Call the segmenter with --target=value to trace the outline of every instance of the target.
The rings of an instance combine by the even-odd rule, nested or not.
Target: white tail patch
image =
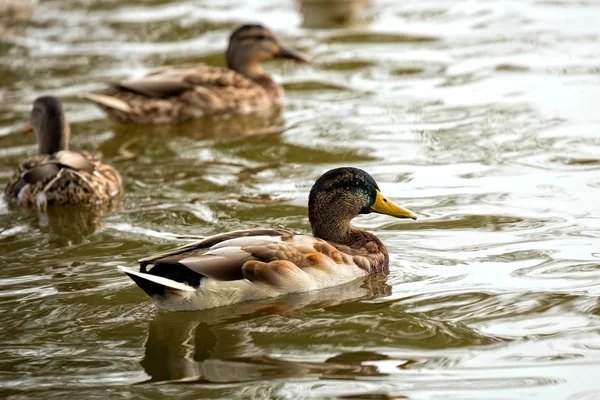
[[[30,186],[30,184],[26,184],[20,189],[17,195],[17,199],[20,203],[22,201],[23,197],[27,190],[29,190]]]
[[[178,290],[190,292],[194,292],[197,290],[190,286],[182,283],[165,278],[158,276],[145,273],[139,272],[127,267],[122,266],[118,266],[119,270],[129,275],[133,275],[138,277],[163,286]]]
[[[132,108],[125,102],[117,98],[109,96],[91,93],[81,93],[78,97],[82,98],[101,105],[118,110],[129,113],[133,112]]]
[[[39,210],[45,210],[47,207],[47,196],[45,192],[40,192],[36,194],[36,206],[37,206]]]

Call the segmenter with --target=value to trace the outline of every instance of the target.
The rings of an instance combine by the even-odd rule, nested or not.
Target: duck
[[[313,235],[297,233],[283,229],[250,229],[218,234],[170,251],[138,260],[139,270],[123,266],[117,267],[125,273],[149,296],[159,311],[200,310],[252,301],[278,297],[286,294],[308,292],[344,284],[369,275],[388,271],[389,255],[384,245],[376,235],[351,225],[351,220],[362,214],[379,213],[398,218],[417,218],[415,213],[396,204],[383,195],[373,177],[363,170],[352,167],[341,167],[325,172],[313,185],[309,195],[308,216]]]
[[[0,25],[7,25],[29,21],[32,17],[39,0],[0,0]]]
[[[8,203],[15,204],[22,208],[44,211],[50,206],[79,205],[94,205],[107,204],[121,192],[122,178],[116,169],[102,162],[88,152],[69,150],[70,128],[65,116],[62,103],[58,98],[51,96],[43,96],[35,99],[31,113],[29,126],[22,133],[35,132],[38,142],[38,154],[23,161],[5,187],[4,194]]]
[[[126,80],[114,83],[103,93],[83,93],[79,96],[96,104],[112,119],[121,124],[180,124],[193,119],[220,114],[238,114],[251,113],[269,108],[281,103],[283,90],[262,67],[260,63],[276,58],[285,58],[300,62],[308,62],[306,56],[286,48],[273,32],[261,25],[249,24],[240,27],[231,34],[226,55],[226,68],[210,66],[203,64],[190,64],[179,66],[167,66],[153,70],[140,79]]]

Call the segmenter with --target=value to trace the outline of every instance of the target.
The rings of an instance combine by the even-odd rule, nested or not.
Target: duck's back
[[[197,310],[295,293],[322,289],[346,283],[374,272],[372,267],[384,255],[380,253],[370,253],[369,249],[351,247],[333,244],[312,236],[299,234],[279,229],[256,229],[230,232],[209,237],[201,241],[164,253],[140,259],[140,272],[120,266],[153,300],[161,310]]]
[[[107,202],[119,192],[121,185],[121,178],[118,172],[112,167],[102,163],[90,154],[86,152],[63,150],[51,155],[37,155],[24,161],[5,187],[5,198],[10,202],[27,209],[44,209],[49,205],[94,205]]]
[[[122,81],[114,84],[102,94],[84,94],[83,97],[96,103],[112,118],[122,123],[144,124],[151,123],[180,123],[203,116],[230,113],[249,113],[270,107],[280,101],[281,90],[267,75],[264,82],[256,82],[230,69],[201,65],[186,65],[175,67],[165,67],[152,71],[141,79]]]

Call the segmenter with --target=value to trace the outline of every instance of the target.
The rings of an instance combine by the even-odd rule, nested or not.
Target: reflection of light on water
[[[11,228],[0,231],[0,238],[3,238],[12,236],[20,234],[27,231],[28,227],[24,225],[19,225],[21,226],[16,226]]]
[[[390,288],[381,275],[354,281],[339,287],[301,294],[283,296],[275,300],[277,307],[272,307],[273,300],[251,302],[197,312],[183,312],[159,313],[150,324],[144,359],[141,363],[153,382],[168,381],[191,381],[221,383],[241,382],[288,377],[325,376],[329,375],[353,377],[357,375],[378,375],[377,369],[359,362],[341,363],[342,359],[334,358],[321,363],[313,360],[297,361],[266,355],[254,342],[252,337],[254,321],[264,319],[280,316],[284,318],[299,318],[305,313],[327,307],[340,307],[346,303],[362,299],[370,299],[389,294]],[[366,359],[378,360],[386,356],[368,355]]]
[[[129,233],[164,239],[168,239],[175,240],[180,236],[178,234],[150,229],[136,226],[126,223],[107,223],[106,226],[107,229],[112,229],[116,230],[120,232]]]
[[[7,57],[0,57],[0,175],[5,182],[22,159],[36,152],[31,140],[12,134],[27,121],[32,99],[41,94],[61,95],[72,118],[74,147],[102,153],[103,159],[121,169],[126,185],[124,209],[96,219],[62,216],[42,229],[36,215],[23,214],[0,201],[1,314],[3,362],[12,375],[2,383],[22,397],[69,395],[90,396],[112,391],[128,397],[299,398],[546,398],[591,399],[597,397],[598,327],[600,145],[597,115],[600,8],[594,1],[511,1],[477,2],[398,0],[347,1],[346,16],[332,21],[326,7],[336,1],[242,0],[79,1],[40,1],[33,21],[2,45]],[[135,266],[135,259],[212,234],[235,229],[278,226],[307,232],[306,199],[313,180],[332,166],[354,165],[370,171],[390,198],[419,211],[419,220],[408,223],[374,215],[361,216],[355,224],[375,232],[387,246],[392,260],[387,282],[394,290],[375,299],[269,314],[264,310],[238,316],[230,309],[210,315],[178,314],[154,324],[154,310],[145,296],[115,265]],[[314,62],[300,68],[277,60],[266,67],[287,90],[281,114],[215,118],[180,127],[122,127],[108,123],[101,112],[75,98],[78,92],[100,89],[105,82],[140,75],[157,66],[203,62],[222,66],[222,52],[231,29],[244,22],[263,22],[293,46],[310,54]],[[156,381],[192,378],[198,385],[128,385],[148,378],[145,367]],[[205,384],[200,375],[215,381],[246,381],[224,385]],[[333,30],[307,29],[310,25],[335,26]],[[163,339],[144,345],[150,333]],[[156,357],[139,363],[147,351]]]

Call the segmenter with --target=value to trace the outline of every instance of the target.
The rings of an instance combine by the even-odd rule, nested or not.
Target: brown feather
[[[242,268],[245,262],[254,259],[249,253],[245,258],[230,258],[204,254],[206,255],[188,257],[179,261],[179,263],[203,276],[217,280],[228,281],[243,279]]]
[[[302,62],[307,61],[304,57],[285,48],[271,32],[262,26],[255,26],[251,34],[242,30],[232,34],[226,54],[227,68],[213,67],[205,65],[188,65],[158,68],[139,79],[117,82],[101,94],[84,93],[80,96],[93,102],[106,112],[110,118],[125,124],[139,124],[164,123],[177,124],[201,117],[226,113],[233,114],[242,114],[264,110],[280,103],[284,90],[260,67],[261,62],[274,58],[286,58]]]
[[[186,90],[192,89],[193,86],[180,80],[170,79],[157,79],[153,78],[149,79],[127,80],[116,83],[113,87],[119,89],[136,93],[148,97],[160,98],[171,97],[179,95]]]
[[[55,163],[46,163],[44,164],[36,165],[32,168],[27,170],[22,173],[22,178],[25,183],[30,184],[34,184],[38,182],[50,179],[56,176],[60,169],[60,167]]]
[[[271,95],[263,85],[259,84],[232,70],[203,65],[163,68],[157,71],[153,71],[145,77],[138,80],[129,80],[115,84],[101,95],[114,98],[125,103],[130,111],[126,112],[123,107],[113,108],[108,101],[96,101],[93,97],[83,96],[94,102],[106,112],[108,116],[122,123],[146,124],[151,123],[180,123],[207,115],[230,113],[247,113],[262,110],[279,103],[279,93]]]
[[[270,285],[278,285],[295,274],[301,274],[303,269],[312,268],[327,272],[331,266],[345,264],[349,267],[354,266],[362,269],[370,259],[366,250],[353,249],[352,253],[362,254],[355,259],[362,265],[357,265],[352,256],[344,255],[335,246],[320,239],[283,230],[245,230],[213,236],[171,251],[139,260],[141,272],[146,272],[147,265],[152,264],[149,274],[156,274],[167,278],[199,285],[203,277],[221,281],[231,281],[245,279]],[[191,277],[190,273],[197,274],[196,278]]]
[[[59,156],[60,162],[51,155],[38,155],[24,161],[5,187],[5,198],[10,202],[27,209],[36,209],[41,206],[38,203],[38,194],[45,193],[46,202],[42,207],[54,205],[88,205],[107,204],[120,190],[122,182],[119,173],[112,167],[102,163],[88,153],[68,151]],[[64,163],[83,168],[72,168]]]
[[[21,207],[42,210],[49,205],[95,205],[109,202],[121,189],[121,177],[115,169],[104,164],[87,152],[79,152],[68,150],[69,146],[70,128],[65,117],[62,103],[58,98],[50,96],[41,96],[34,101],[30,119],[34,131],[38,139],[38,154],[23,161],[18,169],[5,187],[5,198]]]
[[[93,173],[96,167],[94,164],[94,159],[87,156],[82,153],[74,151],[67,150],[63,150],[54,154],[52,158],[58,162],[61,166],[69,168],[76,170],[85,171],[89,173]]]
[[[248,230],[242,230],[229,232],[210,236],[200,241],[196,242],[165,252],[139,259],[137,262],[141,264],[149,264],[161,262],[175,262],[186,257],[196,254],[201,254],[205,252],[212,246],[218,247],[218,243],[238,238],[258,236],[273,236],[292,235],[295,233],[281,229],[252,229]]]
[[[284,260],[277,260],[268,263],[259,261],[250,261],[244,264],[243,269],[243,277],[252,282],[260,282],[272,286],[281,286],[286,280],[290,280],[293,275],[300,272],[299,268],[292,262]]]

